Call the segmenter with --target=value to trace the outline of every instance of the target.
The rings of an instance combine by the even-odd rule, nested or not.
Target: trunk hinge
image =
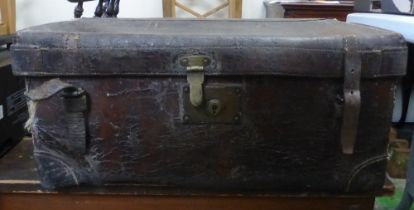
[[[353,37],[345,38],[345,60],[344,79],[343,92],[344,98],[343,113],[341,131],[341,136],[342,152],[345,154],[354,154],[354,148],[357,137],[361,102],[360,86],[361,78],[361,55],[358,49],[358,44],[357,40]]]
[[[190,93],[189,95],[191,104],[196,107],[200,106],[203,102],[203,89],[204,77],[205,67],[211,64],[211,60],[210,58],[206,56],[196,55],[191,55],[193,56],[188,56],[181,58],[180,63],[182,66],[186,67],[187,73],[187,81],[189,85],[189,89]]]

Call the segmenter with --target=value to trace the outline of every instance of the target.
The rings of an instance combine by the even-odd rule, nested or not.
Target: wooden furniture
[[[95,17],[117,17],[117,16],[119,12],[119,8],[120,0],[99,0],[97,6],[95,10]],[[95,0],[68,0],[68,1],[73,3],[77,3],[77,5],[74,10],[74,17],[76,18],[80,18],[83,14],[84,11],[83,6],[84,2],[93,1]]]
[[[50,209],[69,210],[105,210],[114,209],[133,210],[157,210],[161,209],[178,210],[250,210],[254,209],[261,210],[328,210],[332,209],[339,210],[372,210],[374,203],[374,195],[314,195],[300,194],[296,195],[248,194],[244,195],[224,193],[218,194],[184,190],[160,189],[155,187],[151,188],[143,188],[138,185],[109,185],[103,188],[75,188],[58,191],[45,191],[40,188],[37,174],[31,154],[33,149],[31,139],[25,139],[13,150],[0,160],[0,210],[46,210]]]
[[[189,6],[185,5],[178,0],[163,0],[163,13],[164,17],[176,17],[176,9],[179,8],[189,13],[198,18],[206,18],[216,13],[225,8],[228,8],[228,13],[230,18],[241,18],[242,14],[242,0],[225,0],[225,2],[210,10],[202,14],[193,10]]]
[[[287,18],[335,18],[342,21],[346,21],[346,18],[348,14],[353,12],[354,5],[353,1],[346,1],[338,4],[330,3],[308,2],[283,3],[281,4],[285,11],[284,17]]]
[[[0,24],[0,36],[3,35],[8,35],[12,34],[16,32],[16,4],[15,0],[0,0],[1,21]]]
[[[0,208],[3,210],[52,210],[56,209],[63,210],[112,210],[116,209],[131,210],[234,210],[253,210],[251,209],[263,210],[346,210],[350,209],[355,210],[373,210],[373,198],[326,198],[320,199],[316,198],[312,199],[299,197],[295,198],[254,198],[232,197],[208,197],[190,196],[186,197],[180,196],[142,196],[130,194],[126,195],[116,195],[106,194],[99,195],[95,194],[91,195],[87,195],[87,193],[44,193],[34,191],[30,192],[19,192],[7,194],[1,194],[0,199]]]

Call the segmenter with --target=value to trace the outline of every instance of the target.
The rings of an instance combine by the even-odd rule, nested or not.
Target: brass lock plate
[[[190,91],[189,87],[185,86],[183,89],[183,114],[182,119],[185,124],[237,124],[241,123],[242,119],[241,105],[242,95],[242,89],[240,85],[229,85],[223,86],[215,85],[208,85],[204,87],[204,96],[203,103],[197,107],[192,104],[189,97]]]

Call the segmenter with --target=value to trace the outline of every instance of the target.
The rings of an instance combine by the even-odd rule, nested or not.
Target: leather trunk
[[[189,189],[223,192],[337,192],[378,192],[384,184],[387,140],[391,120],[396,82],[405,74],[407,50],[405,41],[399,34],[360,25],[353,25],[331,20],[174,20],[150,19],[82,19],[75,21],[56,23],[34,27],[18,32],[16,43],[12,47],[14,74],[26,77],[27,94],[30,99],[30,123],[35,145],[34,153],[43,187],[50,188],[83,185],[103,185],[117,183],[138,184],[143,187],[155,186],[173,188],[178,190]]]

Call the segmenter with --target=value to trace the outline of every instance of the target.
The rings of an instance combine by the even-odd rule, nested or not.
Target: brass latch
[[[204,73],[205,67],[209,66],[211,64],[211,60],[209,57],[200,55],[193,55],[191,56],[187,56],[180,59],[180,64],[185,67],[186,67],[187,73],[187,81],[189,85],[189,89],[190,93],[189,92],[190,102],[191,104],[196,107],[200,106],[203,102],[203,93]]]
[[[185,68],[186,70],[187,81],[188,85],[183,86],[182,99],[182,120],[184,124],[241,124],[243,118],[242,117],[241,107],[242,105],[241,100],[243,93],[241,85],[232,83],[220,84],[204,84],[206,71],[214,68],[216,63],[212,56],[199,54],[197,55],[192,55],[183,55],[177,59],[180,69]]]

